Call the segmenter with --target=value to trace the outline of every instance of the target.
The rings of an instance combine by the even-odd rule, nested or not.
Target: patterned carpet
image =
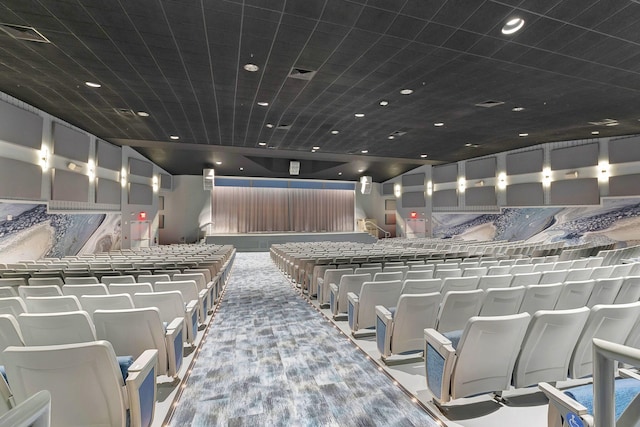
[[[372,363],[299,295],[271,262],[268,253],[238,253],[226,293],[171,421],[171,426],[432,426],[438,425],[383,374],[377,371]]]

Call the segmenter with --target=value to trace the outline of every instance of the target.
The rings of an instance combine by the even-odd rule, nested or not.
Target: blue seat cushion
[[[626,378],[615,380],[615,418],[618,419],[631,402],[640,392],[640,381],[632,378]],[[589,414],[593,415],[593,384],[588,384],[564,390],[564,393],[582,405],[587,409]]]
[[[128,376],[128,370],[134,362],[134,358],[131,356],[117,356],[117,361],[119,365],[123,379],[125,382]]]

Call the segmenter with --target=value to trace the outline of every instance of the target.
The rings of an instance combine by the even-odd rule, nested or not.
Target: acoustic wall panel
[[[564,205],[598,205],[600,202],[598,182],[597,178],[587,178],[585,179],[580,179],[555,181],[551,183],[550,194],[550,203],[553,205],[563,206]]]
[[[39,150],[41,149],[43,128],[43,121],[42,117],[30,112],[14,106],[5,102],[0,102],[0,140]]]
[[[54,146],[53,150],[56,155],[87,163],[89,159],[90,143],[90,139],[88,135],[82,132],[70,128],[59,123],[53,123],[53,136]]]
[[[161,172],[160,177],[160,188],[164,190],[172,190],[172,176],[167,174],[162,174]]]
[[[609,162],[610,164],[640,161],[640,137],[634,137],[614,140],[610,140],[608,147]]]
[[[133,158],[129,158],[129,174],[132,175],[151,178],[153,174],[153,164],[149,162],[140,160]]]
[[[18,199],[41,200],[42,176],[42,170],[40,166],[11,159],[0,157],[0,198]]]
[[[67,171],[60,169],[55,169],[53,172],[53,179],[52,200],[83,202],[89,202],[89,177],[86,175]]]
[[[640,181],[640,174],[633,174],[629,175],[614,176],[609,178],[609,196],[633,196],[640,195],[640,187],[638,184]]]
[[[591,143],[589,144],[551,150],[550,156],[551,160],[550,164],[552,170],[556,170],[571,169],[596,165],[598,164],[599,148],[598,143]]]
[[[129,183],[128,202],[129,204],[144,205],[152,205],[152,201],[153,191],[152,187],[148,185],[136,183]]]
[[[393,195],[394,193],[394,183],[383,183],[382,186],[382,195]]]
[[[434,166],[432,169],[432,179],[433,183],[438,183],[457,182],[458,167],[458,163],[446,164],[448,165]]]
[[[496,171],[497,167],[497,161],[496,157],[490,157],[481,159],[467,161],[465,165],[465,175],[467,180],[482,179],[484,178],[495,177],[497,173]]]
[[[434,208],[443,207],[458,207],[458,197],[457,192],[454,188],[450,190],[434,191],[432,195],[432,205]]]
[[[403,187],[414,186],[424,186],[425,182],[425,174],[423,173],[416,173],[418,174],[414,174],[402,175],[402,185]]]
[[[426,204],[425,196],[423,190],[418,192],[406,192],[402,194],[402,208],[421,207],[425,208]]]
[[[97,143],[97,147],[96,160],[97,166],[107,169],[116,171],[120,171],[122,167],[122,152],[120,147],[111,144],[104,141],[98,140]]]
[[[103,204],[121,204],[121,185],[119,182],[106,179],[107,178],[100,178],[96,180],[96,203]]]
[[[535,150],[527,151],[509,154],[506,157],[506,171],[507,175],[514,175],[541,172],[543,168],[544,154],[543,149],[537,149]]]
[[[544,206],[544,193],[542,183],[523,183],[521,184],[507,185],[506,192],[507,206]]]
[[[465,194],[465,204],[468,206],[497,206],[497,200],[495,188],[494,186],[485,186],[483,187],[471,187],[466,189]]]

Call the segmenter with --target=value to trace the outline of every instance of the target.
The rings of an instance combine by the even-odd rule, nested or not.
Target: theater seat
[[[142,293],[135,294],[133,298],[134,304],[136,308],[154,307],[158,308],[162,321],[168,324],[176,318],[183,318],[183,336],[186,342],[192,345],[194,344],[198,328],[198,322],[197,301],[191,301],[186,305],[181,292],[177,291],[168,291],[166,292]]]
[[[0,298],[0,314],[8,314],[13,315],[16,319],[18,315],[27,311],[25,303],[21,297],[9,297],[5,298]]]
[[[86,343],[63,345],[19,347],[10,347],[5,350],[6,372],[16,402],[20,403],[41,390],[48,390],[52,396],[51,419],[51,427],[85,426],[94,425],[117,427],[129,425],[133,427],[150,427],[154,415],[156,390],[155,369],[157,361],[157,350],[149,350],[142,353],[129,368],[127,379],[123,382],[123,377],[111,344],[106,341],[94,341]]]
[[[442,333],[462,329],[470,318],[478,315],[484,295],[484,291],[478,289],[469,291],[454,291],[444,294],[439,313],[438,318],[437,330]]]
[[[78,298],[74,296],[52,296],[48,297],[29,297],[24,300],[28,313],[45,313],[68,312],[81,310],[81,307]]]
[[[402,294],[421,294],[437,292],[439,293],[442,287],[442,283],[441,279],[404,279],[402,290]]]
[[[523,285],[518,287],[502,288],[491,288],[485,291],[485,293],[479,315],[482,316],[498,316],[518,313],[520,307],[525,293],[525,288]]]
[[[330,269],[326,270],[324,275],[322,278],[318,278],[317,283],[317,288],[316,293],[318,302],[320,305],[322,307],[329,304],[330,283],[339,284],[341,276],[348,274],[353,274],[353,268],[339,268],[337,269]]]
[[[83,310],[87,311],[90,316],[93,317],[93,313],[97,310],[109,310],[132,309],[134,306],[131,296],[125,293],[123,294],[97,295],[85,295],[80,297],[80,302]]]
[[[96,341],[96,334],[91,319],[86,311],[74,311],[63,313],[24,313],[19,316],[17,320],[26,346],[71,344],[75,343]],[[129,354],[124,352],[122,355]]]
[[[129,294],[132,298],[135,293],[142,293],[153,292],[153,287],[148,283],[115,283],[108,285],[109,294],[120,294],[124,293]]]
[[[526,286],[525,293],[519,312],[527,312],[532,315],[539,310],[553,310],[556,305],[559,296],[564,286],[561,282],[556,284],[540,285],[532,285]]]
[[[112,284],[132,284],[136,283],[136,278],[132,275],[119,275],[115,276],[104,276],[101,278],[101,282],[108,286]]]
[[[1,415],[0,416],[0,427],[50,427],[51,423],[51,394],[46,390],[41,390]]]
[[[363,283],[360,294],[350,293],[347,295],[348,301],[348,320],[353,336],[358,337],[375,334],[374,330],[376,321],[375,308],[378,304],[389,308],[395,306],[401,294],[402,286],[401,280],[394,281],[368,282]]]
[[[207,290],[199,290],[194,280],[182,280],[180,281],[156,282],[154,287],[156,292],[179,291],[182,295],[185,303],[189,304],[193,301],[195,301],[199,318],[199,324],[205,324],[207,312],[204,303],[207,298]]]
[[[459,398],[506,390],[510,384],[514,366],[530,317],[527,313],[505,316],[473,317],[466,323],[464,330],[442,334],[433,329],[426,329],[424,333],[426,344],[425,364],[427,385],[433,396],[436,404],[443,404]]]
[[[19,325],[15,317],[9,314],[0,314],[0,365],[4,365],[3,356],[2,352],[6,348],[12,346],[24,346],[24,342],[20,330]]]
[[[106,295],[109,293],[106,285],[98,283],[93,284],[66,284],[62,287],[62,291],[63,295],[72,295],[78,297],[85,295]]]
[[[330,310],[334,318],[338,317],[341,313],[346,315],[347,309],[347,294],[352,293],[359,294],[363,283],[371,281],[371,274],[366,273],[364,274],[347,274],[341,276],[339,284],[333,283],[330,284],[330,293],[329,297],[330,303]]]

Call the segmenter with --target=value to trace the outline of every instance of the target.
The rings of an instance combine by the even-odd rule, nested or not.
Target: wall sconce
[[[152,184],[153,192],[158,192],[159,188],[159,180],[157,175],[154,175],[152,179]]]
[[[460,193],[464,193],[465,192],[466,184],[466,180],[464,177],[460,177],[458,182],[459,186],[459,191]]]
[[[481,187],[485,185],[485,184],[484,180],[481,180],[477,181],[475,185],[478,187]]]
[[[89,178],[90,181],[94,181],[95,177],[95,163],[93,160],[89,160],[88,165],[88,170],[87,174]]]
[[[433,191],[433,185],[432,181],[428,181],[427,184],[427,195],[430,196],[432,195]]]
[[[372,177],[370,176],[362,176],[360,179],[360,192],[363,194],[369,194],[371,193],[372,183]]]
[[[498,174],[498,188],[502,190],[506,189],[507,185],[507,176],[505,172],[502,172]]]
[[[68,169],[72,171],[75,171],[78,167],[78,165],[72,162],[69,162],[67,165]]]
[[[43,171],[44,171],[48,170],[49,166],[49,153],[47,148],[42,148],[40,152],[39,161],[41,167]]]
[[[125,168],[122,168],[120,175],[120,179],[121,185],[123,188],[126,187],[127,183],[127,173]]]
[[[394,194],[396,198],[400,198],[402,194],[402,188],[401,184],[397,183],[395,184],[394,185]]]
[[[577,170],[575,171],[570,171],[564,174],[567,179],[577,179],[579,175],[579,174]]]
[[[606,182],[608,181],[610,176],[610,172],[609,170],[610,166],[608,162],[600,162],[598,165],[598,180],[602,182]]]
[[[549,168],[544,168],[542,174],[542,182],[543,186],[547,187],[550,186],[551,182],[551,169]]]

